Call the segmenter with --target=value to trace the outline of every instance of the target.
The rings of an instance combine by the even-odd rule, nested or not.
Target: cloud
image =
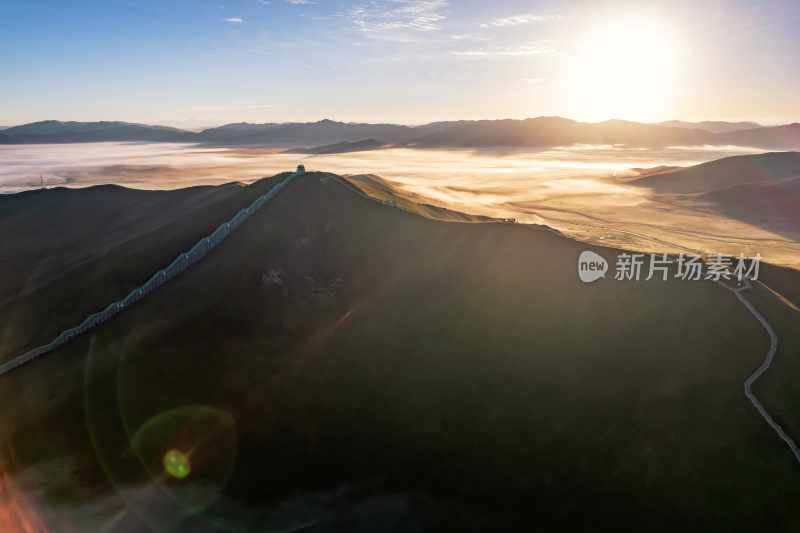
[[[420,35],[440,30],[447,17],[443,12],[449,5],[447,0],[372,0],[353,7],[348,14],[355,28],[370,38],[398,41],[418,41]]]
[[[309,5],[316,4],[316,0],[284,0],[288,3],[294,5]]]
[[[232,111],[250,111],[264,109],[272,109],[274,106],[270,104],[224,104],[222,105],[197,105],[190,108],[190,112],[209,112]]]
[[[243,19],[240,17],[231,17],[223,19],[223,20],[228,23],[235,24],[239,24],[243,23]]]
[[[478,35],[472,34],[455,34],[450,36],[451,40],[462,41],[487,42],[492,40],[492,38],[487,36]]]
[[[541,44],[524,44],[526,45],[506,46],[502,46],[460,51],[453,51],[452,55],[463,57],[485,58],[498,57],[512,57],[542,55],[551,55],[556,51],[548,46]]]
[[[512,27],[521,25],[560,19],[561,17],[557,15],[536,15],[528,13],[529,14],[522,14],[496,19],[488,23],[481,24],[481,28],[498,27]]]

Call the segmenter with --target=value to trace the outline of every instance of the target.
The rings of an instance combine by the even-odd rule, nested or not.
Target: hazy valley
[[[726,169],[711,171],[706,181],[702,169],[695,173],[694,188],[675,190],[642,186],[654,177],[636,180],[649,169],[686,167],[738,155],[757,155],[765,150],[738,146],[643,147],[604,145],[575,145],[534,150],[509,147],[486,149],[442,149],[384,148],[342,153],[318,154],[287,153],[280,147],[237,148],[167,143],[77,143],[69,144],[0,146],[0,189],[10,192],[45,186],[81,187],[110,183],[142,189],[165,189],[239,181],[247,183],[265,174],[278,173],[303,162],[307,167],[348,175],[378,175],[399,197],[478,215],[515,219],[523,223],[545,224],[584,241],[646,251],[726,253],[732,255],[759,253],[774,264],[796,266],[800,265],[800,226],[797,222],[796,193],[778,194],[771,187],[800,173],[796,159],[779,164],[750,167],[764,190],[743,206],[743,192],[729,189],[750,183],[750,175],[729,178]],[[758,205],[760,212],[770,212],[768,219],[753,213]]]

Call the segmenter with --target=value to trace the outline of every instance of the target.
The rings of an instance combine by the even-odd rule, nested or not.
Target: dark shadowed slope
[[[89,505],[104,523],[101,511],[123,506],[108,478],[130,494],[146,477],[127,440],[144,431],[171,447],[182,434],[149,432],[182,405],[214,407],[229,429],[201,441],[210,450],[194,475],[221,494],[217,503],[178,523],[178,531],[218,531],[222,519],[229,530],[287,530],[287,524],[314,524],[313,531],[529,531],[532,524],[545,529],[675,531],[793,531],[799,526],[800,470],[741,393],[742,382],[762,360],[768,341],[760,326],[726,289],[704,282],[579,283],[575,271],[578,254],[587,247],[545,229],[511,224],[453,224],[427,219],[363,198],[333,174],[313,173],[296,180],[196,267],[90,335],[4,378],[0,392],[3,440],[16,455],[7,471],[50,473],[36,488],[44,503],[42,517],[54,520]],[[155,493],[146,511],[163,523],[182,519],[169,493],[182,485],[176,480]],[[113,279],[126,257],[107,258],[106,279]],[[238,438],[237,454],[211,452],[228,449],[230,431]],[[309,494],[327,494],[327,504],[311,505]],[[211,476],[232,463],[230,478]],[[125,513],[129,525],[147,513]],[[614,262],[611,250],[593,248]],[[48,320],[47,309],[39,309],[37,319]],[[70,468],[51,468],[64,460]]]
[[[8,253],[3,262],[3,274],[0,278],[0,300],[10,297],[21,289],[61,275],[66,271],[90,259],[95,259],[121,243],[192,215],[195,211],[228,197],[242,188],[236,184],[230,184],[223,187],[198,187],[175,191],[149,191],[129,189],[111,185],[97,186],[84,189],[54,188],[0,196],[0,236]]]
[[[765,228],[792,239],[800,240],[800,177],[774,183],[762,183],[742,185],[710,192],[699,196],[696,200],[700,202],[707,202],[725,216],[741,220]]]
[[[173,191],[144,191],[112,186],[101,186],[84,189],[58,188],[0,196],[0,234],[7,252],[0,263],[0,354],[5,358],[31,347],[49,342],[63,329],[76,325],[88,314],[99,310],[140,284],[226,220],[273,185],[272,179],[248,186],[233,183],[217,187],[197,187]]]
[[[736,156],[725,158],[687,168],[645,177],[634,182],[637,185],[650,188],[659,193],[701,193],[748,184],[773,183],[787,178],[800,177],[800,152],[773,152],[764,154]]]

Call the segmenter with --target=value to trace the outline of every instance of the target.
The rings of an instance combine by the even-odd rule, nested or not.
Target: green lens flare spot
[[[238,433],[235,420],[230,413],[209,405],[188,405],[161,412],[144,422],[134,434],[130,442],[130,450],[144,468],[142,473],[147,477],[141,482],[166,497],[147,500],[152,512],[166,513],[165,509],[176,506],[180,507],[180,516],[187,516],[205,510],[219,498],[231,475],[237,462],[238,442]]]
[[[163,462],[165,470],[169,475],[177,479],[184,479],[190,475],[191,471],[191,464],[188,455],[176,449],[171,449],[164,455]]]

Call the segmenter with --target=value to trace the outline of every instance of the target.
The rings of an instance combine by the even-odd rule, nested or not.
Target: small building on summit
[[[299,164],[296,171],[296,175],[301,176],[302,176],[305,174],[306,170],[304,165],[303,164]]]

